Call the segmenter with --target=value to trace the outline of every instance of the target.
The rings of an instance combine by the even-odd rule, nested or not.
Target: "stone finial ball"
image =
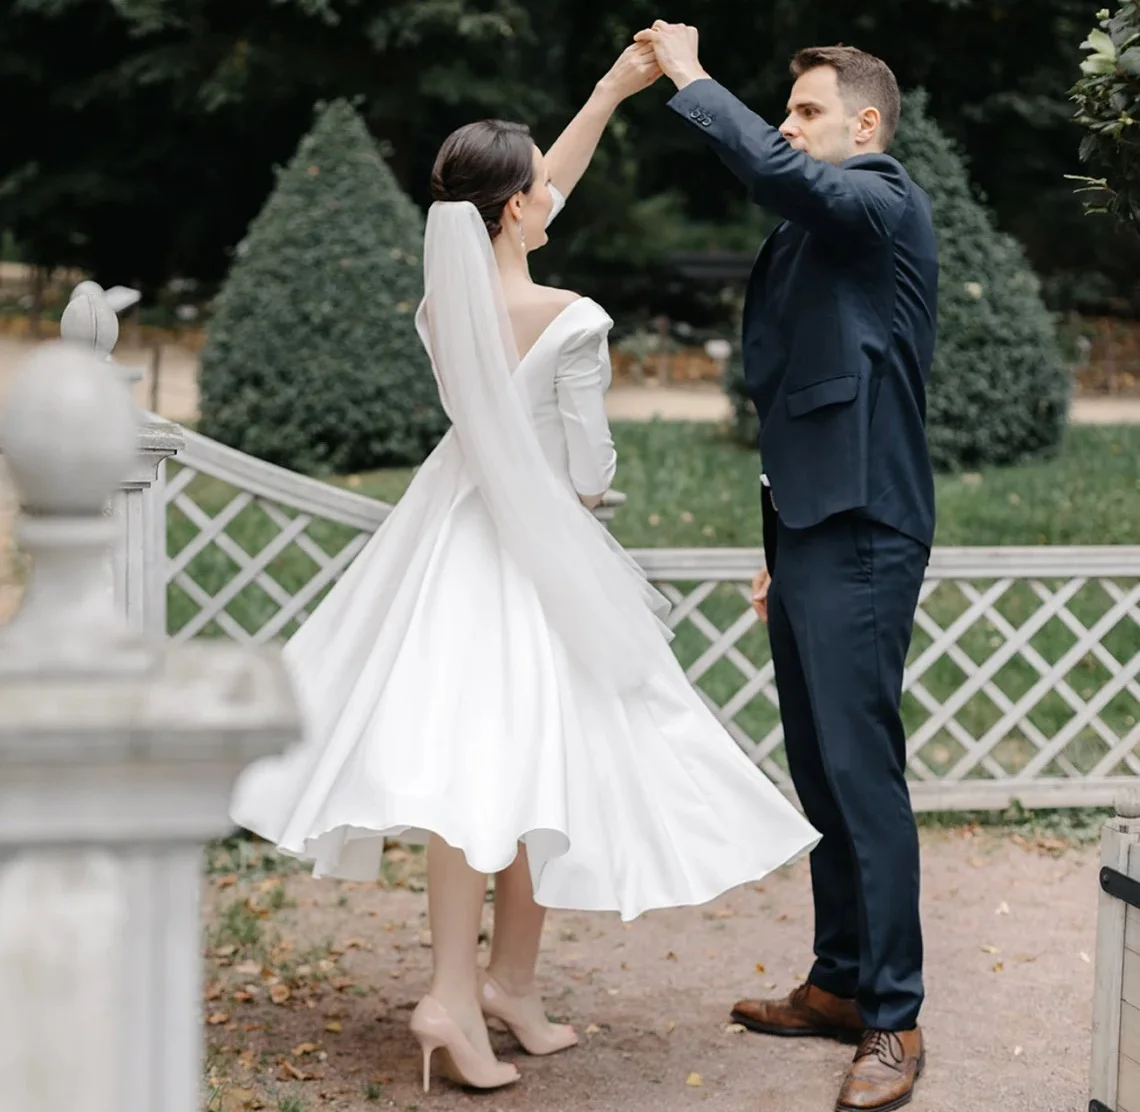
[[[128,391],[112,365],[75,343],[60,341],[41,344],[20,365],[0,416],[0,445],[22,506],[30,512],[66,515],[98,514],[130,470],[137,451],[138,412]]]
[[[60,330],[62,339],[92,346],[101,356],[109,356],[118,341],[119,324],[117,315],[108,302],[102,287],[92,281],[83,281],[76,286],[61,317]]]
[[[1136,788],[1128,787],[1117,792],[1114,799],[1114,809],[1117,816],[1132,819],[1140,818],[1140,793]]]

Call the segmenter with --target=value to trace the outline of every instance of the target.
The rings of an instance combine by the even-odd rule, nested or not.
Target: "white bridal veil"
[[[416,313],[416,325],[427,352],[468,473],[494,522],[503,549],[535,586],[547,618],[569,652],[609,688],[626,689],[637,685],[659,668],[671,634],[656,615],[669,609],[667,600],[647,583],[640,569],[553,471],[541,449],[527,402],[514,376],[520,362],[489,237],[478,210],[469,202],[435,202],[428,211],[424,251],[424,297]]]

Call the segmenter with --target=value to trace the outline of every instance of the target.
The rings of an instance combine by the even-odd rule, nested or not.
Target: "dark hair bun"
[[[502,231],[501,218],[502,210],[507,201],[518,192],[528,192],[534,183],[533,140],[525,124],[501,120],[482,120],[463,126],[448,136],[437,155],[431,177],[431,193],[433,201],[452,202],[468,201],[478,209],[492,240]]]

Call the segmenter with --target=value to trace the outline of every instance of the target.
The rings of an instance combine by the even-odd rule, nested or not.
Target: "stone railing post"
[[[118,606],[132,624],[153,634],[166,633],[166,542],[165,463],[184,447],[184,437],[178,425],[151,418],[139,423],[134,464],[113,497],[110,511],[116,522],[116,541],[110,561],[111,584]],[[61,338],[91,348],[99,359],[112,364],[128,387],[141,379],[143,372],[121,367],[111,357],[119,335],[118,315],[106,292],[96,282],[86,281],[77,284],[61,319]]]
[[[0,1106],[8,1112],[198,1112],[203,1106],[201,943],[199,908],[203,847],[229,831],[228,802],[236,776],[250,760],[279,751],[300,737],[300,717],[278,650],[216,642],[179,645],[130,625],[106,590],[104,558],[116,535],[103,507],[136,465],[139,414],[124,383],[105,362],[74,344],[54,342],[35,349],[11,385],[0,421],[0,444],[19,503],[16,536],[32,567],[17,614],[0,629]]]
[[[1113,1112],[1123,1108],[1140,1108],[1140,792],[1129,788],[1116,798],[1114,816],[1103,825],[1101,843],[1090,1072],[1090,1111]]]

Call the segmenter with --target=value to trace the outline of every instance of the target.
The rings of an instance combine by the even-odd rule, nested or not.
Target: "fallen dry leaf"
[[[248,961],[240,963],[234,967],[235,972],[244,976],[259,976],[262,972],[262,967],[260,963],[255,961]]]
[[[214,950],[214,956],[220,958],[232,957],[237,951],[237,947],[234,945],[225,945]]]
[[[207,1019],[207,1023],[212,1026],[218,1026],[226,1023],[230,1021],[231,1017],[228,1012],[214,1012]]]
[[[992,955],[995,955],[1000,952],[998,948],[994,946],[990,945],[983,945],[981,948],[982,952]]]
[[[733,1023],[726,1026],[725,1032],[729,1034],[737,1034],[744,1033],[746,1029],[742,1024]]]
[[[319,1046],[311,1042],[305,1042],[293,1048],[292,1053],[292,1057],[301,1057],[315,1053],[319,1050]]]
[[[588,1035],[594,1035],[600,1033],[600,1029],[596,1024],[591,1023],[586,1027],[585,1032]]]
[[[254,1000],[255,998],[254,994],[248,991],[235,991],[232,998],[235,1002],[244,1003],[248,1003]]]
[[[665,960],[677,961],[678,960],[677,956],[674,951],[669,951],[665,956]]]
[[[997,961],[992,967],[992,971],[996,973],[1001,972],[1004,968],[1004,963],[1001,961]]]
[[[204,995],[204,998],[208,1001],[214,1001],[220,999],[224,993],[224,985],[219,981],[215,981],[207,984]]]
[[[672,1032],[676,1027],[676,1022],[671,1020],[666,1023],[665,1030],[666,1034],[672,1033]]]
[[[310,1072],[298,1069],[285,1059],[281,1064],[281,1070],[291,1078],[298,1081],[308,1081],[322,1079],[323,1075],[316,1072]]]
[[[252,1090],[237,1088],[226,1090],[222,1099],[222,1112],[241,1112],[245,1109],[257,1109],[263,1107],[262,1103]]]
[[[331,1021],[325,1024],[325,1031],[333,1033],[341,1033],[343,1029],[342,1024],[337,1021]]]
[[[755,965],[755,970],[758,974],[762,974],[766,972],[766,966],[761,962],[757,962]]]
[[[703,1086],[703,1082],[699,1073],[691,1072],[686,1079],[686,1085],[692,1087],[699,1087]]]
[[[215,879],[214,884],[220,889],[226,889],[233,886],[237,881],[237,874],[226,874]]]
[[[269,995],[272,1002],[277,1005],[282,1005],[290,999],[291,991],[288,986],[281,984],[274,984],[269,991]]]

